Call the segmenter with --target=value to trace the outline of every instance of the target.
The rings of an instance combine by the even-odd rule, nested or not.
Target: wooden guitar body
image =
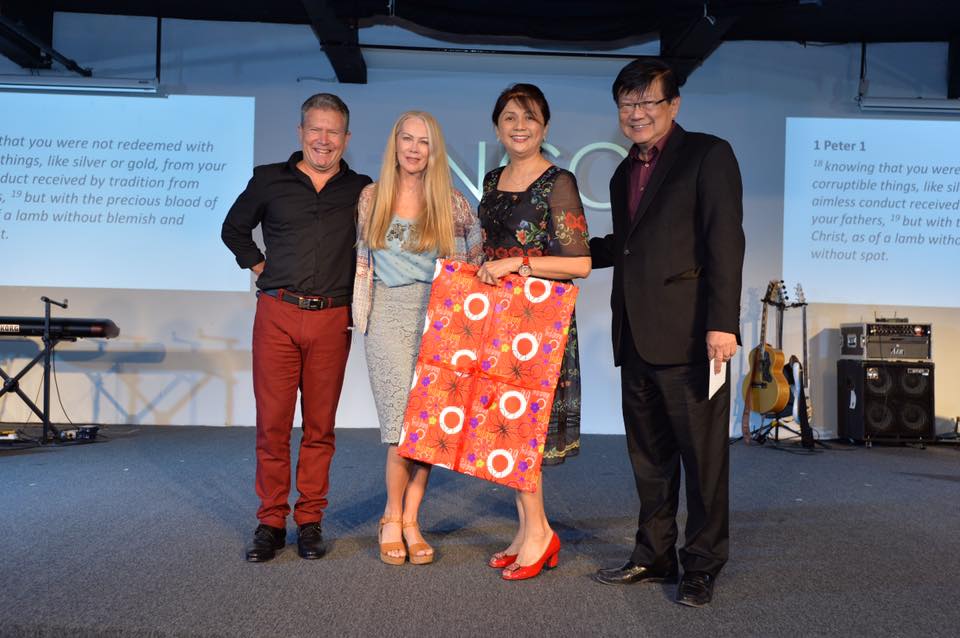
[[[790,393],[790,386],[783,373],[785,358],[783,353],[769,345],[764,343],[751,350],[750,355],[751,368],[744,381],[742,390],[745,403],[750,406],[750,410],[762,414],[777,413],[783,410],[789,401]]]

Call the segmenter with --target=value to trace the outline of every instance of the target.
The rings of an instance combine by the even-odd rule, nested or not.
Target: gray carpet
[[[721,576],[712,607],[696,610],[673,604],[674,586],[607,587],[589,580],[593,570],[622,563],[631,550],[637,505],[622,436],[585,436],[581,457],[546,472],[547,510],[563,542],[559,568],[528,582],[505,583],[483,562],[510,540],[515,520],[510,491],[440,469],[434,473],[422,517],[425,534],[439,552],[435,565],[391,567],[378,562],[374,534],[384,497],[382,482],[383,449],[374,430],[340,430],[324,533],[332,542],[329,556],[317,561],[302,561],[290,545],[270,564],[245,564],[241,554],[256,522],[252,428],[110,427],[95,444],[0,451],[0,636],[406,636],[619,635],[642,636],[956,636],[960,620],[957,596],[960,557],[960,448],[941,446],[923,450],[905,447],[838,448],[810,455],[736,443],[732,450],[732,559]],[[287,541],[296,542],[292,521]]]

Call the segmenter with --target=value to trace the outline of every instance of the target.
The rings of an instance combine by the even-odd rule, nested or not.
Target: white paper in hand
[[[720,370],[719,372],[714,372],[716,359],[711,359],[708,363],[708,375],[709,379],[708,390],[708,400],[713,398],[717,391],[724,385],[726,377],[727,362],[721,363]]]

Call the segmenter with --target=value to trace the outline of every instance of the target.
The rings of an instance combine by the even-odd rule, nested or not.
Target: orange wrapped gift
[[[534,492],[539,484],[543,449],[555,390],[561,368],[569,324],[578,291],[572,284],[515,275],[506,276],[498,287],[485,284],[476,279],[477,267],[458,261],[438,260],[418,359],[398,449],[402,456],[472,475],[521,490]]]

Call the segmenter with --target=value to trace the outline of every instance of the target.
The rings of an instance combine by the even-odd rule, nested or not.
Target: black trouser
[[[635,548],[631,560],[637,564],[661,566],[676,561],[677,515],[682,464],[686,480],[687,520],[685,528],[685,543],[678,555],[685,571],[705,571],[715,576],[727,561],[729,548],[729,420],[730,382],[729,367],[725,384],[711,399],[707,400],[708,368],[706,363],[683,365],[653,365],[643,360],[635,350],[629,329],[625,320],[621,350],[622,403],[627,445],[641,504]]]

